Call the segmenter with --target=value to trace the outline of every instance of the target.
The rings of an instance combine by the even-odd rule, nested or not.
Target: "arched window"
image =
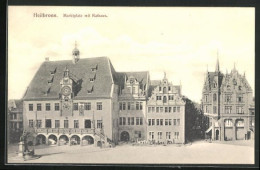
[[[166,103],[167,101],[167,99],[165,95],[163,98],[163,103]]]
[[[163,87],[163,93],[166,93],[166,87]]]

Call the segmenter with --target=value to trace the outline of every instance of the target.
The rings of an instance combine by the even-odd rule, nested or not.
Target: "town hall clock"
[[[69,96],[71,93],[71,88],[69,86],[66,86],[62,87],[61,91],[64,96]]]

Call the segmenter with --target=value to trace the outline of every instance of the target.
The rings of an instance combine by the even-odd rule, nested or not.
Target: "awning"
[[[209,133],[212,129],[212,125],[211,127],[207,129],[206,133]]]

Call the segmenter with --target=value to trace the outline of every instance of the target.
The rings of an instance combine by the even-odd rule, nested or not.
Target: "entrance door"
[[[129,141],[129,133],[125,131],[121,133],[121,141]]]
[[[46,119],[46,120],[45,124],[46,122],[45,127],[47,128],[51,128],[51,119]]]
[[[85,120],[85,128],[91,128],[91,120],[87,119],[89,120]]]
[[[219,140],[219,130],[216,130],[216,140]]]

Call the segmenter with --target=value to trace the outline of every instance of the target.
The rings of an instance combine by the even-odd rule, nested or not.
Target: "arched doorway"
[[[36,145],[39,145],[46,144],[46,137],[44,135],[40,134],[38,136],[37,134],[36,141]]]
[[[61,135],[59,138],[59,144],[61,145],[65,145],[69,142],[69,138],[65,135]]]
[[[125,131],[121,133],[121,138],[120,136],[121,141],[129,141],[129,133]]]
[[[216,140],[219,140],[219,130],[216,130]]]
[[[80,137],[77,135],[73,135],[70,139],[71,145],[79,145],[80,143]]]
[[[51,134],[48,138],[48,144],[51,145],[55,145],[57,142],[57,137],[55,135]]]
[[[94,144],[94,138],[91,136],[87,136],[89,135],[85,136],[82,138],[82,145],[89,145]]]

